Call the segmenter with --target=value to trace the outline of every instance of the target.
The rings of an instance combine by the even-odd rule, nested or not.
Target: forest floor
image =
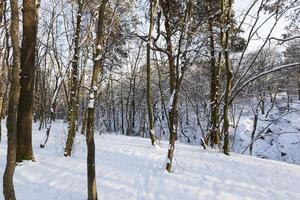
[[[177,143],[174,164],[173,173],[169,174],[164,170],[168,143],[162,142],[158,148],[151,147],[149,139],[108,134],[97,135],[95,136],[96,152],[96,167],[98,194],[101,200],[164,200],[223,199],[233,200],[250,199],[295,200],[300,198],[300,166],[281,162],[261,159],[243,155],[233,154],[229,156],[210,150],[203,150],[198,146],[194,146]],[[63,123],[56,122],[52,129],[48,143],[44,149],[39,148],[40,142],[44,137],[45,131],[37,131],[37,124],[33,128],[33,145],[36,162],[25,162],[16,167],[14,179],[17,200],[85,200],[87,195],[86,182],[86,144],[84,135],[77,135],[72,157],[67,158],[63,157],[63,148],[67,132]],[[5,167],[6,155],[6,136],[0,144],[0,174],[2,175]],[[2,123],[3,136],[7,134]],[[0,181],[0,189],[2,195],[2,181]]]
[[[300,101],[295,99],[287,105],[287,96],[281,93],[277,95],[277,98],[272,107],[269,97],[265,100],[265,114],[263,114],[259,108],[258,111],[258,118],[256,130],[254,135],[253,152],[253,156],[267,159],[280,161],[292,164],[300,165]],[[251,136],[253,132],[255,111],[258,107],[258,103],[256,99],[252,99],[247,101],[244,100],[239,102],[234,106],[235,110],[231,115],[235,115],[235,121],[231,120],[230,132],[231,140],[231,151],[249,156],[249,145],[252,141]],[[198,146],[201,144],[200,139],[203,133],[199,127],[196,117],[190,109],[189,114],[189,125],[183,124],[183,126],[179,126],[179,139],[182,143],[191,144]],[[201,122],[205,134],[207,130],[207,125],[204,119]],[[168,134],[165,134],[161,140],[168,140]],[[184,132],[188,138],[183,136],[180,132]],[[166,133],[168,132],[166,124],[164,127]],[[159,133],[159,127],[155,131]]]

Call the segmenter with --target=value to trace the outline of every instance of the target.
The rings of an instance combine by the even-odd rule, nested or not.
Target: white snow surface
[[[226,156],[221,153],[210,150],[203,150],[199,147],[177,143],[174,162],[173,173],[168,173],[164,170],[168,144],[163,141],[157,149],[150,145],[150,139],[107,134],[95,134],[96,152],[96,163],[97,185],[99,198],[103,200],[184,200],[203,199],[207,200],[216,199],[230,200],[255,199],[289,200],[300,199],[300,166],[274,161],[234,154]],[[33,128],[33,145],[36,162],[25,162],[16,167],[14,181],[17,200],[82,200],[87,199],[86,178],[86,144],[84,135],[77,135],[72,157],[67,158],[63,157],[63,148],[66,137],[67,129],[63,123],[55,122],[52,129],[48,143],[44,149],[39,148],[40,143],[46,131],[37,131],[37,123]],[[6,136],[0,144],[0,174],[3,175],[6,159]],[[2,125],[3,135],[7,135],[4,122]],[[0,186],[2,195],[2,180]]]

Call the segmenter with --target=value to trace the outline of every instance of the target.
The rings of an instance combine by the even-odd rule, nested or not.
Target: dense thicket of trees
[[[253,1],[245,11],[236,16],[233,0],[205,0],[201,1],[183,0],[72,0],[53,0],[40,2],[35,0],[9,1],[1,0],[0,8],[0,119],[7,117],[8,143],[7,165],[3,183],[5,199],[15,199],[12,179],[16,161],[33,160],[32,139],[32,122],[39,123],[39,129],[45,128],[46,139],[39,146],[44,149],[51,134],[51,125],[56,120],[62,120],[68,124],[68,132],[66,136],[64,156],[71,156],[76,134],[86,134],[87,149],[88,199],[97,199],[95,168],[95,154],[94,135],[103,132],[115,132],[130,136],[148,137],[152,145],[158,145],[160,140],[169,140],[169,145],[165,169],[171,173],[176,140],[182,141],[220,150],[229,156],[234,140],[234,128],[238,125],[237,113],[242,113],[244,102],[256,99],[257,106],[252,106],[256,121],[259,112],[267,117],[279,92],[285,92],[288,97],[287,105],[296,96],[300,101],[299,18],[299,2],[293,0]],[[290,31],[281,38],[272,37],[275,28],[287,16],[291,22],[287,27]],[[253,126],[252,140],[249,146],[251,154],[253,144],[257,136]],[[253,48],[252,43],[258,39],[262,42],[258,47]],[[271,103],[271,107],[265,107],[266,103]],[[188,133],[184,127],[190,127]]]

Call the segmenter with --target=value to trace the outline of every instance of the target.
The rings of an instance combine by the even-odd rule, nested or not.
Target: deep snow
[[[259,139],[254,143],[253,150],[253,155],[259,157],[267,159],[277,160],[293,164],[297,164],[300,165],[300,100],[295,100],[291,103],[289,110],[287,107],[286,97],[278,95],[278,96],[273,108],[267,117],[259,113],[257,128],[255,135],[256,137],[260,132],[263,137]],[[251,141],[251,134],[253,130],[253,126],[254,114],[251,108],[244,109],[244,111],[236,131],[235,144],[233,150],[238,153],[242,153]],[[269,109],[270,106],[268,102],[265,109]],[[244,154],[249,154],[248,149]]]
[[[202,150],[197,146],[193,146],[177,143],[174,164],[174,173],[168,174],[164,169],[167,151],[167,143],[162,142],[159,148],[152,148],[149,139],[104,134],[95,136],[96,150],[96,167],[98,194],[100,199],[107,200],[150,200],[203,199],[207,200],[214,199],[226,199],[231,200],[252,199],[293,200],[300,199],[300,166],[235,154],[228,157],[220,153],[208,150]],[[72,158],[63,158],[63,148],[67,131],[63,124],[56,122],[52,129],[48,144],[44,150],[39,148],[40,142],[44,136],[45,131],[36,131],[38,127],[34,126],[33,141],[36,162],[25,162],[16,168],[14,181],[17,198],[21,200],[81,200],[86,199],[86,151],[85,136],[77,135]],[[0,175],[4,171],[6,152],[6,138],[0,144]],[[2,195],[2,180],[0,186]],[[3,131],[6,136],[4,128],[4,123]]]

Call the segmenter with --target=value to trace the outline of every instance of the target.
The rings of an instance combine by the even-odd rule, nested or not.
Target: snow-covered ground
[[[259,135],[263,136],[256,141],[253,146],[253,155],[258,157],[286,162],[288,163],[300,165],[300,101],[294,100],[288,107],[286,97],[279,95],[272,109],[267,117],[259,112],[257,127],[255,134],[255,138]],[[251,141],[251,135],[253,130],[254,114],[251,108],[249,108],[244,110],[244,111],[236,131],[235,144],[233,150],[238,153],[243,153]],[[270,103],[267,102],[265,114],[270,108]],[[249,154],[248,148],[245,154]]]
[[[263,114],[259,108],[257,127],[253,138],[258,138],[253,144],[253,156],[273,160],[282,161],[287,163],[300,165],[300,101],[295,98],[290,102],[288,108],[287,98],[285,94],[277,94],[276,102],[272,105],[269,98],[266,98],[265,105],[265,114]],[[257,99],[249,99],[247,100],[242,100],[235,105],[236,111],[230,114],[231,118],[230,134],[231,142],[231,151],[242,154],[249,155],[249,145],[251,142],[251,136],[254,126],[254,112],[256,109],[258,104]],[[197,123],[196,116],[191,108],[189,111],[189,125],[186,125],[185,120],[185,105],[181,110],[180,115],[184,122],[179,127],[179,140],[183,143],[200,146],[201,142],[202,132]],[[205,135],[208,131],[207,120],[207,116],[202,115],[200,119]],[[167,124],[165,122],[164,127],[165,133],[168,133]],[[168,134],[162,136],[162,140],[168,140]],[[158,134],[161,129],[158,125],[156,131]],[[232,118],[233,114],[235,116],[234,121]]]
[[[141,138],[102,134],[95,136],[96,150],[96,167],[98,194],[101,200],[150,200],[203,199],[207,200],[214,199],[234,200],[249,199],[300,200],[300,166],[235,154],[228,156],[209,150],[201,150],[199,146],[193,146],[177,143],[174,164],[174,173],[168,174],[164,169],[167,150],[167,143],[162,142],[160,147],[154,149],[150,144],[150,140]],[[67,131],[62,123],[56,123],[51,132],[49,141],[44,150],[39,148],[40,142],[44,136],[44,131],[38,131],[34,125],[33,143],[36,162],[25,162],[16,168],[14,180],[17,199],[22,200],[81,200],[86,199],[86,147],[84,135],[77,135],[72,158],[63,157],[63,148]],[[4,171],[6,152],[6,138],[0,144],[0,175]],[[2,180],[0,186],[2,195]],[[3,126],[4,136],[6,134]]]

